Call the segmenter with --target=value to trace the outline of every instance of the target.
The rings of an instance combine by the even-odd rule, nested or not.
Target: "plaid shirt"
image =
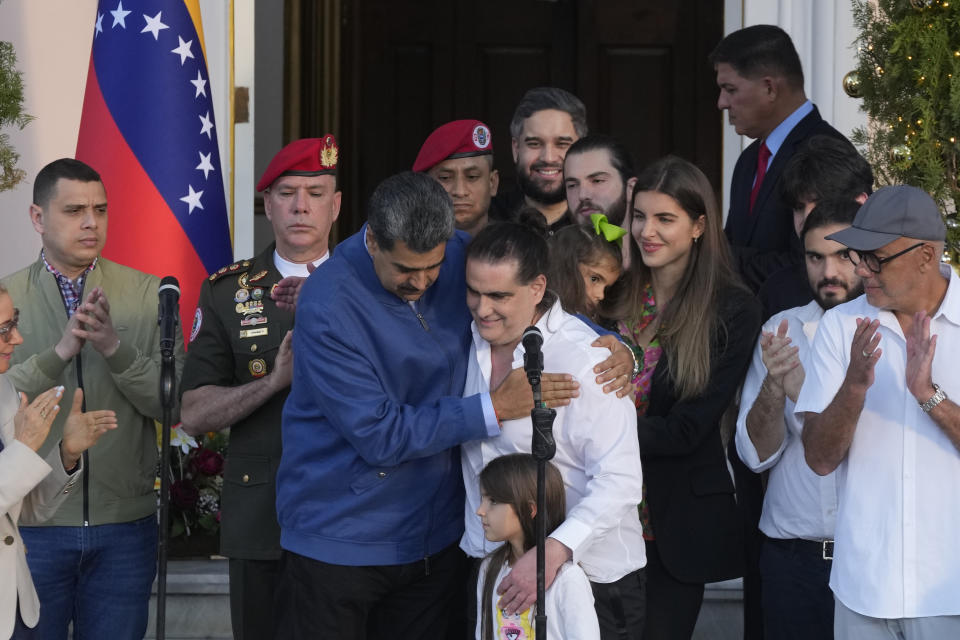
[[[68,317],[72,317],[80,303],[81,298],[86,275],[95,268],[97,261],[97,257],[75,280],[71,280],[66,276],[62,274],[46,260],[44,252],[42,249],[41,258],[47,271],[54,275],[58,284],[67,313]]]

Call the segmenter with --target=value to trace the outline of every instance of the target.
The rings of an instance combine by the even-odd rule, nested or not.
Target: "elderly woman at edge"
[[[83,391],[77,390],[60,445],[52,449],[45,459],[37,454],[59,412],[63,386],[56,387],[39,394],[30,404],[23,393],[18,394],[7,376],[0,376],[0,513],[0,640],[33,638],[39,615],[39,604],[25,557],[25,548],[17,528],[19,518],[32,523],[41,522],[53,514],[75,485],[81,474],[81,454],[108,430],[117,428],[114,411],[81,412]],[[0,375],[7,372],[13,351],[23,340],[17,327],[19,314],[5,288],[0,284]]]

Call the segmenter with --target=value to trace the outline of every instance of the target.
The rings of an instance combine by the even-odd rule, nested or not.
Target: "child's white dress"
[[[579,566],[569,561],[561,566],[555,579],[545,594],[548,640],[600,640],[600,633],[591,586],[587,576]],[[496,578],[491,603],[482,603],[483,580],[490,560],[488,556],[483,560],[479,570],[477,588],[477,624],[475,638],[481,639],[482,606],[487,606],[494,610],[494,639],[499,640],[532,640],[535,631],[534,607],[520,614],[508,617],[495,605],[500,597],[497,593],[497,588],[511,568],[505,563]]]

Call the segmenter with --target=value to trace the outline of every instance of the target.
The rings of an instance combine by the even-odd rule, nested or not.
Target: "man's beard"
[[[856,298],[863,294],[864,289],[862,280],[858,278],[852,287],[848,287],[846,283],[839,279],[825,278],[818,282],[814,291],[814,296],[818,303],[824,311],[831,309],[841,304]],[[825,296],[820,294],[820,290],[824,287],[830,285],[841,286],[845,291],[845,295],[841,296]]]
[[[609,207],[604,210],[598,211],[591,211],[591,213],[603,213],[606,217],[609,223],[619,226],[624,221],[626,210],[626,196],[625,193]],[[599,208],[598,205],[590,201],[585,201],[580,204],[576,212],[577,222],[589,222],[589,216],[583,210]]]
[[[531,176],[532,171],[542,168],[556,168],[562,171],[562,167],[555,167],[541,163],[535,163],[530,169],[530,173],[518,168],[517,178],[521,192],[527,197],[535,202],[548,205],[562,202],[566,199],[564,186],[562,178],[554,191],[548,191],[543,187],[536,183]]]

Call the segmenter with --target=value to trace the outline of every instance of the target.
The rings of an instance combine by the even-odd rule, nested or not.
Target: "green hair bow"
[[[591,222],[597,235],[601,235],[609,242],[616,242],[622,245],[622,237],[627,233],[625,229],[608,222],[607,218],[604,214],[596,213],[592,213],[590,217]]]

